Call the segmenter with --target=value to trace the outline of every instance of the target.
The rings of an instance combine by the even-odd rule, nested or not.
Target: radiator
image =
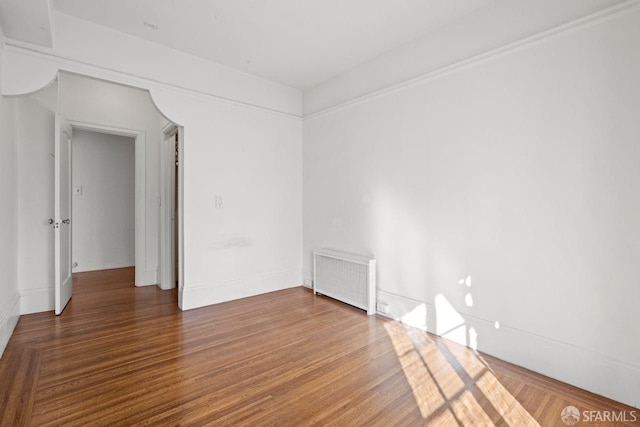
[[[333,298],[364,310],[370,315],[376,313],[376,286],[375,279],[376,260],[371,258],[329,250],[313,251],[314,272],[313,288],[315,294],[321,294]]]

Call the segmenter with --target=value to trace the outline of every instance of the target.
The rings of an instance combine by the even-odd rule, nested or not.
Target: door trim
[[[184,286],[184,211],[183,207],[184,171],[184,127],[169,122],[162,130],[163,141],[161,152],[161,189],[160,240],[161,244],[160,251],[160,261],[158,283],[161,289],[170,289],[174,287],[173,279],[178,281],[178,306],[182,309],[182,298]],[[176,132],[178,136],[178,156],[179,160],[177,169],[178,219],[176,226],[178,230],[178,271],[176,275],[174,271],[174,261],[172,253],[174,233],[171,219],[173,208],[172,200],[175,195],[172,191],[175,180],[174,171],[175,148],[172,142]]]
[[[146,263],[146,135],[145,131],[108,126],[78,121],[68,120],[68,123],[75,129],[135,138],[135,252],[135,286],[141,286],[153,284],[154,283],[147,283],[146,272],[147,268]]]

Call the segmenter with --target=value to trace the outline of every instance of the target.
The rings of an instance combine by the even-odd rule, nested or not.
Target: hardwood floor
[[[22,316],[0,363],[0,426],[106,425],[349,425],[459,425],[564,426],[559,414],[568,404],[584,410],[625,412],[628,420],[634,410],[639,421],[623,423],[580,423],[576,425],[640,425],[640,411],[556,381],[381,317],[367,317],[364,313],[299,287],[185,312],[177,310],[175,292],[152,287],[134,288],[133,268],[74,275],[74,296],[63,314],[57,318],[51,312]]]

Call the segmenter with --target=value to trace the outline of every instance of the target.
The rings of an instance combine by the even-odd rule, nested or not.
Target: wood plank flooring
[[[640,425],[640,411],[548,378],[390,320],[371,316],[300,287],[184,312],[177,310],[175,292],[152,287],[134,288],[134,269],[120,269],[74,275],[74,296],[63,314],[57,318],[51,312],[22,316],[0,363],[0,426],[177,425],[279,425],[286,426],[319,425],[373,426],[456,425],[564,426],[559,414],[568,404],[583,410],[626,412],[627,420],[635,410],[637,422],[582,423],[576,425]]]

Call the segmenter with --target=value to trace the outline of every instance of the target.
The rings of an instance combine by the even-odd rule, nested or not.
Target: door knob
[[[70,224],[70,219],[68,218],[61,221],[63,222],[61,223],[66,224]]]
[[[53,225],[55,221],[51,218],[48,220],[48,224],[50,225]]]

